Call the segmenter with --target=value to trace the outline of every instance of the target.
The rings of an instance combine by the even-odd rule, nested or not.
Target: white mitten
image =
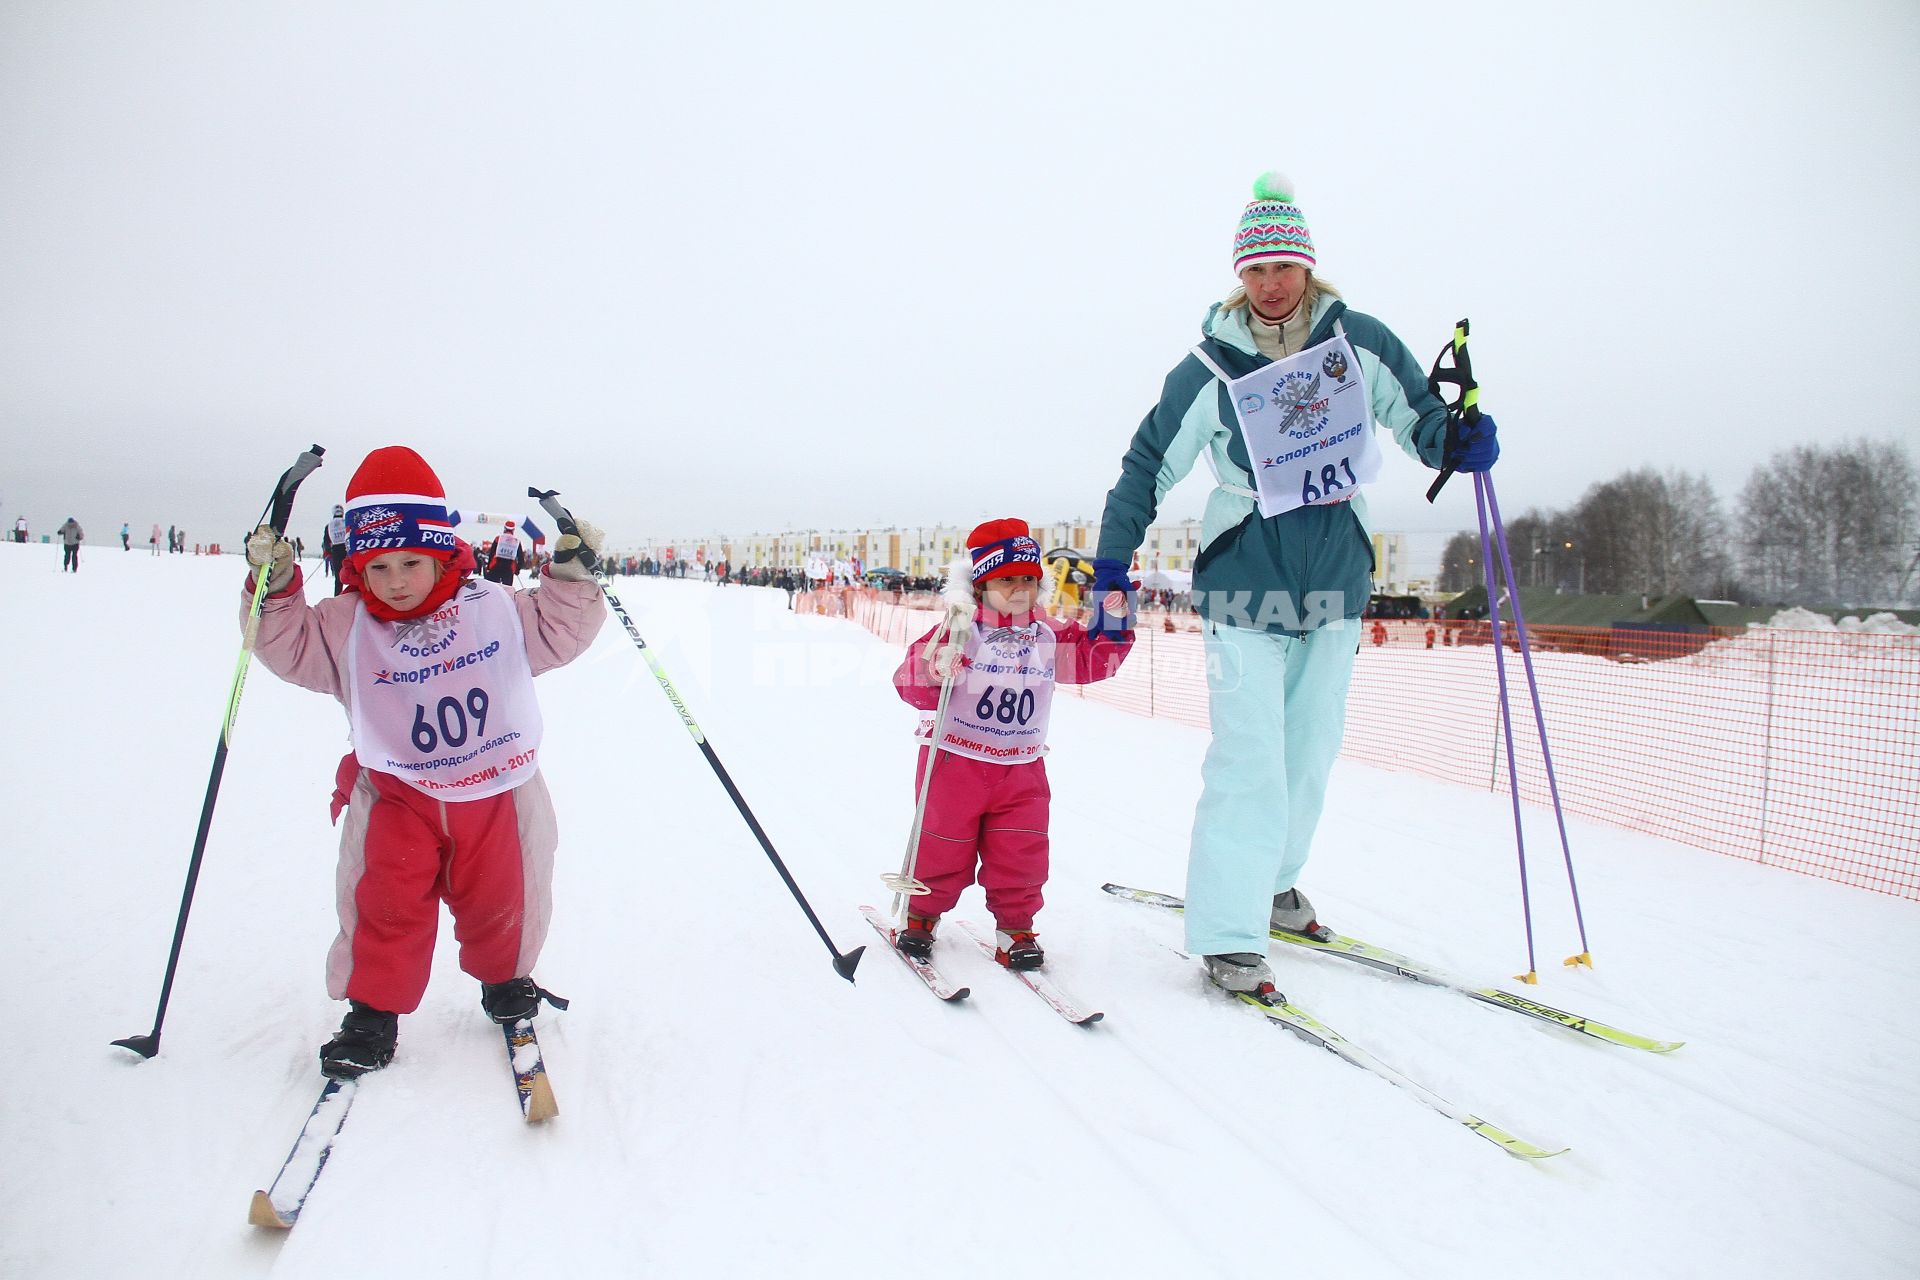
[[[947,643],[936,647],[929,651],[929,668],[935,680],[943,684],[949,682],[961,668],[962,649],[958,644]]]
[[[293,576],[293,547],[268,524],[261,524],[248,539],[246,549],[248,563],[256,568],[271,563],[268,579],[269,594],[276,594],[288,586]]]
[[[599,528],[586,521],[569,519],[563,527],[549,570],[551,576],[571,581],[590,581],[604,541],[604,535]]]

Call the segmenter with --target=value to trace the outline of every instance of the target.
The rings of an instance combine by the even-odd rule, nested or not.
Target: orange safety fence
[[[1732,856],[1920,901],[1920,635],[1833,630],[1529,626],[1533,660],[1560,799],[1569,813]],[[1490,630],[1484,621],[1363,620],[1342,751],[1347,758],[1504,793],[1508,785]],[[1143,613],[1134,652],[1115,679],[1059,692],[1204,728],[1208,723],[1204,644],[1197,615]],[[845,617],[902,648],[939,621],[937,598],[851,588],[801,594],[796,609]],[[1551,805],[1522,657],[1509,625],[1506,666],[1521,798]],[[1535,837],[1556,853],[1558,837]]]

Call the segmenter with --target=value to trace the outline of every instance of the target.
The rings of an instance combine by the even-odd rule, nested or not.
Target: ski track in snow
[[[582,661],[541,679],[545,771],[561,815],[554,926],[537,977],[576,1004],[538,1023],[561,1115],[543,1127],[521,1122],[504,1049],[444,931],[425,1004],[403,1020],[396,1063],[368,1079],[298,1227],[283,1236],[246,1226],[246,1198],[271,1180],[320,1088],[314,1052],[341,1016],[322,991],[336,836],[324,809],[346,728],[338,706],[255,669],[249,678],[159,1056],[144,1063],[107,1042],[149,1028],[237,646],[242,562],[85,549],[81,575],[59,575],[57,547],[0,545],[6,699],[16,750],[4,778],[11,916],[0,954],[31,1000],[32,1061],[59,1065],[0,1101],[0,1275],[93,1277],[142,1268],[165,1277],[332,1276],[352,1257],[378,1274],[788,1276],[1041,1274],[1229,1278],[1272,1269],[1352,1276],[1906,1276],[1920,1243],[1920,1106],[1910,1085],[1920,1034],[1904,1016],[1920,944],[1920,906],[1580,821],[1569,824],[1596,971],[1560,967],[1579,946],[1549,812],[1527,810],[1541,1000],[1687,1045],[1662,1058],[1606,1046],[1441,992],[1277,946],[1273,960],[1288,996],[1354,1041],[1462,1107],[1567,1154],[1535,1165],[1511,1159],[1408,1097],[1219,996],[1178,956],[1179,918],[1110,899],[1103,880],[1179,893],[1205,733],[1069,698],[1055,707],[1054,868],[1040,927],[1056,980],[1107,1020],[1070,1027],[950,931],[939,960],[974,996],[948,1008],[884,955],[856,911],[898,861],[912,811],[912,714],[886,684],[899,653],[844,622],[787,614],[780,592],[621,580],[616,589],[840,947],[870,946],[854,986],[844,983],[614,619]],[[1525,966],[1507,797],[1341,763],[1307,881],[1324,916],[1349,933],[1483,981]],[[957,914],[988,921],[976,888]]]

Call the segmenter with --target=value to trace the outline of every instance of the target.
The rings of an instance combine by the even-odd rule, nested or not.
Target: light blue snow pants
[[[1185,943],[1190,954],[1266,953],[1272,896],[1294,886],[1307,859],[1332,766],[1342,740],[1348,688],[1356,653],[1360,624],[1345,619],[1314,630],[1303,639],[1252,629],[1206,623],[1204,627],[1212,739],[1203,764],[1203,792],[1196,811],[1186,888]]]

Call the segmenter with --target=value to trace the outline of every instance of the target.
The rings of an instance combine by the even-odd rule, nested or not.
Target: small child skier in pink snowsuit
[[[1050,794],[1044,759],[1053,685],[1091,683],[1114,675],[1133,643],[1131,597],[1115,591],[1096,614],[1092,629],[1051,618],[1038,608],[1043,566],[1041,553],[1024,520],[1002,519],[979,525],[967,539],[976,609],[970,625],[946,644],[932,646],[938,627],[914,641],[893,679],[901,698],[923,712],[918,737],[930,744],[944,680],[953,679],[937,754],[923,745],[916,773],[916,793],[932,767],[913,872],[932,892],[912,897],[908,918],[894,944],[908,955],[926,957],[939,919],[977,877],[996,922],[997,960],[1012,969],[1038,969],[1045,959],[1033,927],[1048,874]]]
[[[393,445],[373,451],[347,484],[344,593],[308,605],[290,546],[265,525],[248,543],[249,562],[271,567],[254,653],[277,676],[341,700],[347,711],[353,748],[335,773],[334,817],[345,811],[336,881],[340,932],[328,956],[328,993],[352,1003],[339,1031],[321,1050],[323,1074],[345,1080],[386,1065],[394,1057],[398,1015],[414,1012],[427,985],[441,901],[452,911],[461,968],[481,983],[481,1006],[504,1025],[532,1017],[547,994],[530,978],[551,916],[550,880],[557,835],[554,807],[537,764],[543,726],[532,677],[571,661],[589,647],[605,617],[600,592],[589,571],[600,533],[580,523],[534,589],[519,591],[471,578],[471,551],[454,536],[441,483],[412,449]]]

